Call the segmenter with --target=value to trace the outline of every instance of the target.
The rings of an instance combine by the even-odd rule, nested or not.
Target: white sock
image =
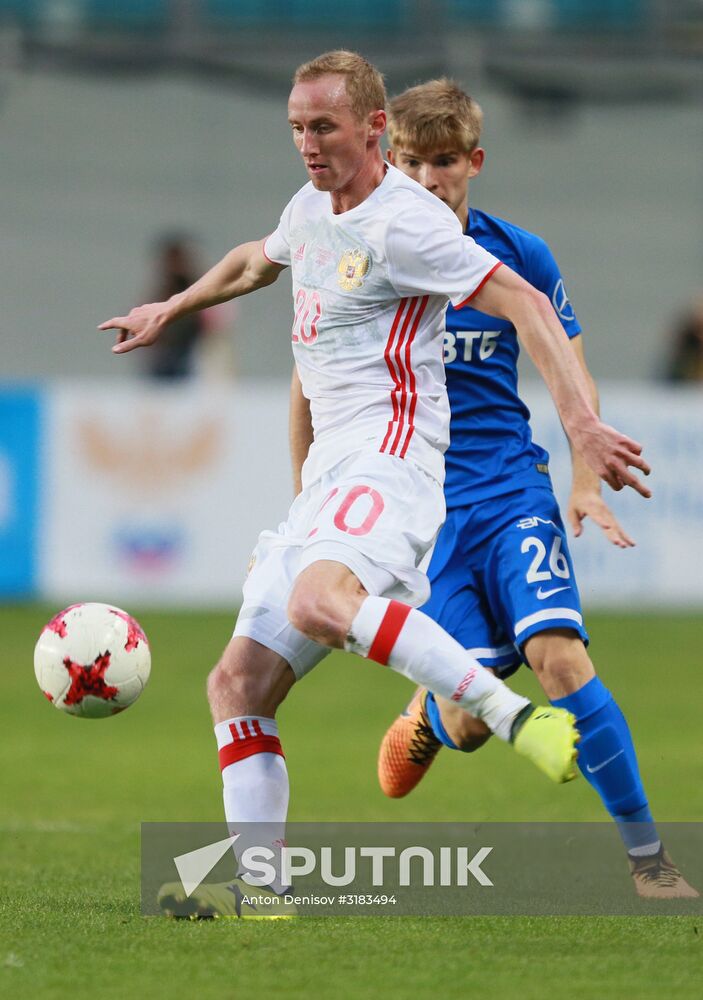
[[[370,595],[363,602],[352,625],[344,648],[388,666],[426,688],[458,703],[485,722],[494,733],[505,741],[509,741],[511,725],[516,716],[530,701],[516,694],[490,672],[427,615],[400,602]]]
[[[289,797],[289,780],[275,720],[263,717],[245,716],[225,720],[215,726],[223,784],[224,810],[230,834],[240,834],[233,848],[239,860],[247,847],[266,847],[278,855],[285,838],[285,827]],[[287,888],[278,878],[269,886],[277,893]],[[276,869],[280,870],[279,865],[273,860]]]

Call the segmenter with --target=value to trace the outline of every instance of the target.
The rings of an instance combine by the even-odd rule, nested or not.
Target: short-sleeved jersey
[[[388,166],[384,179],[368,198],[346,213],[333,214],[329,194],[306,184],[289,202],[274,233],[265,240],[264,252],[271,261],[291,266],[294,298],[293,349],[303,393],[310,401],[314,440],[303,470],[303,485],[308,485],[347,455],[367,448],[413,461],[442,483],[444,474],[443,453],[448,443],[449,414],[442,353],[446,301],[458,304],[468,300],[501,263],[464,234],[453,212],[438,199],[394,167]]]
[[[527,487],[548,484],[548,453],[533,441],[529,424],[529,411],[519,397],[517,365],[519,346],[515,328],[509,321],[497,319],[468,306],[453,309],[450,305],[446,314],[445,359],[448,391],[451,409],[451,443],[446,455],[445,495],[448,506],[462,506]],[[549,297],[568,337],[575,337],[581,330],[569,300],[557,265],[546,243],[539,237],[518,227],[480,211],[470,208],[466,232],[476,241]]]

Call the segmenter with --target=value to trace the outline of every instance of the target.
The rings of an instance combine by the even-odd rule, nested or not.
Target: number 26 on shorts
[[[566,556],[561,550],[561,536],[555,535],[549,555],[548,563],[549,569],[544,568],[547,552],[546,547],[541,539],[535,536],[528,537],[523,540],[521,546],[521,553],[535,552],[526,574],[527,583],[535,583],[550,580],[554,577],[565,579],[570,578],[570,570]]]

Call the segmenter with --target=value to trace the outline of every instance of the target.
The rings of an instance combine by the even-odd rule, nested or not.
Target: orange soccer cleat
[[[426,773],[442,745],[433,732],[426,714],[427,690],[418,688],[404,712],[394,722],[387,731],[381,743],[378,762],[378,776],[381,789],[387,796],[395,798],[403,797],[413,790]]]

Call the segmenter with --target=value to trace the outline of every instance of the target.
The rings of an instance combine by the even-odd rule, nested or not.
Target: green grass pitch
[[[114,719],[90,721],[67,717],[47,705],[34,681],[31,659],[34,640],[53,609],[32,605],[0,608],[3,653],[0,704],[2,809],[0,815],[0,996],[55,998],[199,997],[203,1000],[255,996],[362,998],[373,997],[521,998],[574,997],[583,1000],[628,996],[637,1000],[699,997],[703,963],[703,920],[691,917],[609,918],[309,918],[297,921],[188,923],[139,916],[139,822],[221,820],[221,783],[204,691],[205,675],[227,639],[231,624],[229,615],[136,611],[150,638],[153,652],[152,680],[138,705]],[[292,820],[458,820],[462,821],[603,820],[598,799],[583,780],[555,787],[497,741],[472,757],[443,751],[424,785],[404,801],[386,801],[376,786],[375,760],[380,737],[411,691],[408,684],[385,669],[338,653],[294,690],[278,717],[291,775]],[[703,819],[703,766],[700,750],[700,616],[692,615],[591,616],[592,656],[630,719],[654,813],[664,821]],[[525,693],[536,695],[535,680],[525,671],[510,683]]]

